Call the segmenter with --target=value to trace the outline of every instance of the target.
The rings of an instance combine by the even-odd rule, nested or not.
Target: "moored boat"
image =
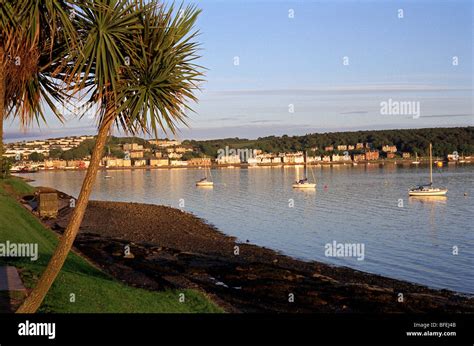
[[[415,155],[415,161],[412,162],[412,164],[417,165],[421,164],[420,163],[419,159],[418,161],[418,156],[416,152]]]
[[[295,182],[292,186],[293,188],[302,189],[312,189],[316,188],[316,183],[302,182]]]
[[[197,182],[196,181],[196,186],[201,187],[213,187],[213,182],[208,180],[207,177],[201,180]]]
[[[297,189],[312,189],[316,188],[316,183],[311,183],[308,181],[307,174],[307,156],[305,151],[304,156],[305,163],[304,168],[304,178],[296,181],[292,184],[292,188]],[[310,167],[314,182],[315,180],[316,182],[312,168],[311,169]],[[298,170],[298,164],[296,167]]]
[[[431,142],[429,146],[430,154],[430,183],[425,185],[421,185],[417,187],[415,187],[409,190],[409,196],[444,196],[447,194],[448,190],[445,188],[437,187],[433,187],[433,179],[432,168],[433,164],[432,157],[432,145]]]
[[[210,167],[206,167],[205,173],[205,177],[200,180],[196,182],[196,186],[199,187],[213,187],[213,181],[209,178],[213,176],[212,175],[210,169]],[[209,176],[208,174],[209,171]]]
[[[421,186],[414,188],[409,191],[409,196],[444,196],[447,194],[448,190],[443,188],[434,188],[430,185],[425,185],[427,186]]]

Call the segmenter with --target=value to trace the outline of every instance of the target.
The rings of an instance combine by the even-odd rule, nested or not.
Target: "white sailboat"
[[[306,152],[305,154],[305,163],[304,170],[305,172],[304,177],[303,179],[299,179],[293,183],[292,187],[295,189],[312,189],[316,188],[316,183],[311,183],[308,181],[307,172]],[[316,181],[316,180],[313,172],[311,168],[312,177],[313,175],[313,180]]]
[[[431,142],[429,146],[430,152],[430,183],[426,185],[421,185],[417,187],[415,187],[409,190],[409,196],[444,196],[447,194],[448,190],[444,188],[437,187],[433,187],[432,166],[433,166],[432,157],[432,146]]]
[[[415,156],[415,161],[412,162],[412,164],[416,165],[420,164],[420,161],[418,160],[418,156],[416,151]]]
[[[205,187],[212,188],[213,186],[213,182],[211,179],[212,177],[210,167],[206,167],[205,170],[205,177],[200,180],[196,182],[196,186],[199,187]],[[208,169],[209,171],[209,176],[208,173]]]

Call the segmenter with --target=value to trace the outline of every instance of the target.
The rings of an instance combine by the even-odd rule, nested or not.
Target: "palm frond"
[[[187,118],[186,111],[193,111],[187,103],[198,101],[194,93],[199,88],[199,83],[203,81],[204,68],[194,63],[198,57],[199,44],[194,40],[199,33],[193,29],[200,11],[195,6],[181,7],[175,11],[174,7],[157,6],[151,11],[144,11],[141,19],[143,28],[134,40],[136,49],[139,55],[125,72],[122,82],[123,86],[119,100],[121,101],[116,125],[126,132],[134,134],[140,133],[151,134],[157,137],[160,130],[176,134],[179,125],[187,125]]]
[[[99,104],[98,125],[101,124],[108,103],[111,99],[116,100],[121,71],[125,68],[127,59],[132,59],[136,54],[134,49],[133,32],[141,28],[139,20],[139,12],[135,8],[136,4],[132,1],[122,0],[101,0],[97,1],[84,1],[79,5],[80,9],[77,20],[77,26],[82,46],[72,54],[73,66],[69,74],[69,83],[72,87],[74,93],[83,92],[86,88],[90,96],[90,102]]]
[[[4,71],[4,78],[8,86],[6,96],[6,116],[18,117],[21,125],[25,127],[34,122],[46,121],[44,106],[48,106],[59,119],[63,120],[62,114],[59,113],[57,105],[65,103],[71,98],[65,91],[64,85],[61,81],[61,72],[64,66],[64,58],[68,56],[72,47],[77,47],[78,41],[71,14],[74,7],[74,0],[47,0],[39,1],[18,0],[14,1],[1,1],[8,10],[1,16],[0,29],[1,38],[0,47],[3,51]]]

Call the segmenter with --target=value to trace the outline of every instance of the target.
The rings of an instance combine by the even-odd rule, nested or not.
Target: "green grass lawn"
[[[58,277],[48,294],[40,309],[41,312],[70,313],[185,313],[208,312],[223,312],[220,308],[199,292],[192,290],[170,290],[162,292],[156,292],[130,287],[116,280],[93,266],[77,254],[71,253]],[[26,287],[33,287],[39,276],[47,264],[57,243],[57,237],[52,231],[46,228],[31,214],[19,204],[11,193],[19,195],[31,193],[35,190],[19,178],[0,179],[0,243],[8,241],[16,243],[38,243],[39,257],[35,262],[25,258],[0,258],[0,264],[7,264],[15,266],[20,270],[20,274]],[[180,303],[180,293],[184,293],[185,301]],[[70,301],[74,294],[75,302]]]

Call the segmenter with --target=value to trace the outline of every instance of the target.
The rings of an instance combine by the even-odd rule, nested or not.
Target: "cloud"
[[[37,129],[29,131],[18,131],[6,130],[4,134],[4,138],[6,142],[11,142],[24,140],[29,139],[45,139],[49,138],[58,137],[80,135],[89,135],[97,133],[97,129],[92,126],[78,126],[76,127],[67,127],[55,128]]]
[[[254,121],[250,121],[250,123],[255,124],[261,124],[274,123],[278,123],[282,121],[278,120],[252,120]]]
[[[221,118],[213,119],[216,121],[232,121],[239,120],[239,118],[237,117],[225,117]]]
[[[416,84],[390,84],[384,83],[382,84],[348,85],[330,86],[323,86],[308,88],[267,89],[249,89],[231,90],[209,91],[205,92],[209,95],[231,96],[260,95],[273,95],[300,94],[337,93],[350,93],[393,92],[434,92],[457,91],[470,91],[474,89],[469,86],[452,86],[438,85]]]

